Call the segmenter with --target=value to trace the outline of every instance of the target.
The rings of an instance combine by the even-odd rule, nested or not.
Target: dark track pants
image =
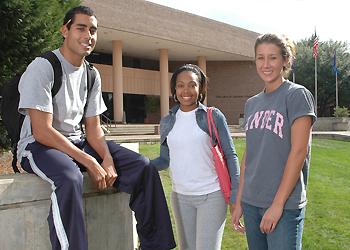
[[[30,173],[34,173],[50,183],[53,191],[51,195],[51,206],[48,219],[52,249],[87,250],[87,241],[84,220],[83,200],[82,196],[83,190],[83,177],[81,173],[85,168],[60,151],[43,145],[37,142],[33,142],[27,146],[25,156],[22,160],[21,165],[24,170]],[[165,250],[175,248],[175,243],[169,213],[160,179],[157,170],[150,163],[149,159],[132,151],[112,142],[107,142],[110,151],[113,158],[118,176],[114,186],[118,191],[131,194],[129,206],[135,213],[138,234],[142,250]],[[76,145],[101,162],[101,158],[96,153],[88,144],[82,141],[76,144]]]

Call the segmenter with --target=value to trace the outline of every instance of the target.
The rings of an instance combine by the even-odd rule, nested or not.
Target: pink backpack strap
[[[218,134],[218,133],[213,117],[213,112],[214,108],[213,107],[209,107],[207,108],[208,122],[208,128],[210,135],[211,138],[213,138],[212,135],[212,130],[214,130],[214,133],[216,138],[218,142],[219,148],[222,149],[221,144],[220,138]],[[212,143],[213,145],[213,142]]]
[[[212,112],[213,108],[212,107],[208,107],[207,110],[207,116],[208,128],[211,140],[211,145],[214,146],[212,132]]]

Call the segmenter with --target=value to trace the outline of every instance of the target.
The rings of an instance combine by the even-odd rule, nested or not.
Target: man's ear
[[[62,25],[60,29],[60,32],[63,37],[66,38],[68,34],[68,29],[66,25]]]

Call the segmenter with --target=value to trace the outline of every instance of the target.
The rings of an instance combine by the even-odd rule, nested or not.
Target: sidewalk
[[[350,131],[314,131],[313,133],[312,131],[313,137],[314,138],[332,139],[346,141],[350,141]]]
[[[116,135],[110,136],[106,135],[106,139],[114,141],[118,143],[128,143],[133,142],[146,143],[159,143],[160,139],[160,135],[130,135],[114,136]],[[313,138],[335,139],[336,140],[350,141],[350,131],[314,131],[313,133],[312,131]],[[231,133],[232,138],[245,138],[245,134],[246,133],[243,132],[239,133]]]

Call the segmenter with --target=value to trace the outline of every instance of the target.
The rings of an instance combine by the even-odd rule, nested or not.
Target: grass
[[[308,187],[308,201],[303,238],[303,249],[314,250],[341,250],[350,249],[350,142],[321,139],[313,139],[312,152],[310,173]],[[226,250],[233,249],[239,250],[247,248],[245,236],[234,232],[230,227],[230,218],[228,212],[226,226],[223,239],[222,248]],[[139,146],[141,153],[151,158],[155,158],[159,152],[159,144],[153,144],[149,145],[143,144]],[[160,174],[168,202],[171,189],[171,182],[168,171],[161,171]],[[236,139],[235,144],[240,160],[245,146],[245,139]]]

